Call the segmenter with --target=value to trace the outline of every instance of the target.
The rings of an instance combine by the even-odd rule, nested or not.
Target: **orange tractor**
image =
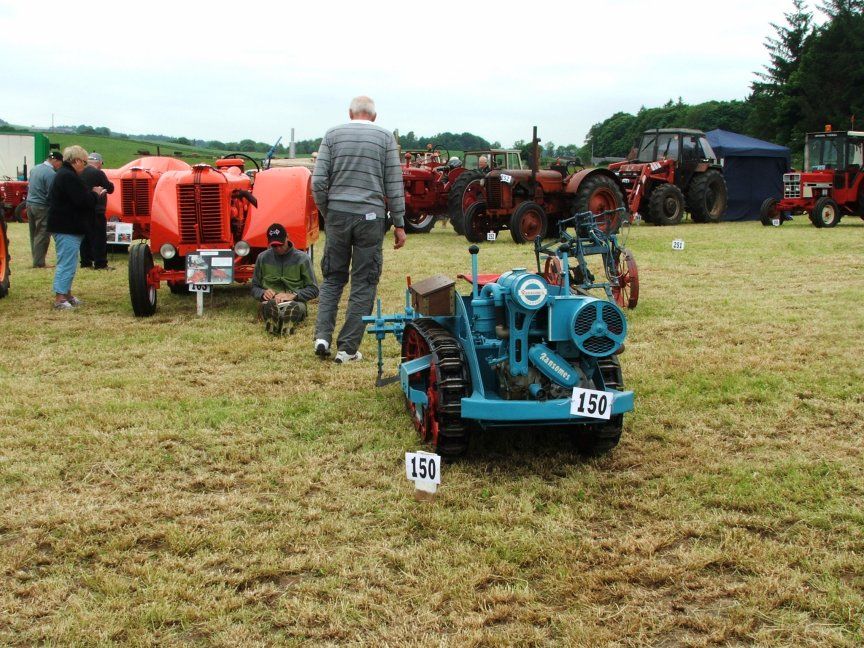
[[[686,129],[654,129],[645,131],[628,154],[627,161],[610,164],[609,169],[617,175],[626,189],[627,204],[631,213],[640,215],[645,221],[658,225],[675,225],[681,222],[686,208],[695,223],[719,222],[726,210],[727,200],[727,189],[722,170],[703,131]]]
[[[509,229],[515,243],[533,242],[536,237],[546,238],[548,232],[558,230],[557,222],[578,212],[602,213],[620,209],[625,206],[621,182],[615,174],[603,168],[589,169],[575,168],[571,171],[564,165],[542,170],[538,168],[540,141],[534,127],[533,150],[531,169],[493,169],[478,184],[476,195],[463,196],[463,202],[470,202],[463,214],[464,235],[471,242],[486,241],[490,234]]]
[[[318,212],[311,195],[311,172],[303,167],[260,169],[256,161],[242,154],[232,154],[226,158],[218,160],[214,166],[199,164],[188,169],[162,172],[154,191],[149,243],[141,242],[132,245],[129,254],[129,289],[134,314],[139,317],[152,315],[156,311],[158,290],[164,281],[173,293],[187,293],[187,282],[198,283],[187,274],[187,257],[209,251],[221,250],[233,258],[233,264],[226,269],[233,281],[243,283],[252,278],[255,259],[267,246],[267,227],[276,221],[285,227],[291,240],[298,249],[310,250],[319,237]],[[244,163],[241,157],[247,158],[259,169],[254,178],[244,172]],[[164,265],[155,264],[153,257],[159,254]]]
[[[133,239],[149,238],[151,212],[155,188],[161,175],[168,171],[183,171],[192,168],[186,162],[175,158],[162,156],[149,156],[136,159],[117,169],[106,169],[105,173],[115,186],[115,191],[107,197],[106,220],[133,224]]]
[[[0,219],[0,298],[5,297],[8,293],[10,285],[10,281],[9,277],[10,273],[9,262],[10,264],[9,243],[7,233],[7,226],[4,219]]]

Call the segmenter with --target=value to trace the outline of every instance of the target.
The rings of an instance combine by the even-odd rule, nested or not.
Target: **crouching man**
[[[277,222],[268,227],[268,242],[270,247],[258,256],[252,280],[251,294],[259,302],[266,329],[270,334],[281,335],[288,324],[289,333],[293,333],[294,326],[305,319],[307,315],[307,302],[317,297],[320,292],[309,255],[295,248],[288,237],[285,227]]]

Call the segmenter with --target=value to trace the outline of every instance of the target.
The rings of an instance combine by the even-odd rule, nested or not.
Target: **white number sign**
[[[510,184],[512,181],[512,177],[511,175],[502,173],[500,176],[501,182]]]
[[[410,480],[414,482],[417,489],[432,493],[436,492],[437,485],[441,483],[441,459],[439,455],[423,451],[419,451],[415,453],[406,453],[405,458],[406,477]]]
[[[772,225],[775,227],[779,227],[781,223],[779,218],[773,218],[771,221]]]
[[[681,239],[677,239],[672,241],[672,249],[677,251],[684,250],[685,246],[685,242]]]
[[[487,241],[494,242],[497,238],[497,234],[493,231],[491,231],[487,233],[486,237]]]
[[[211,290],[211,286],[207,284],[189,284],[189,292],[194,292],[209,293]]]
[[[606,392],[597,390],[587,389],[576,387],[573,391],[570,410],[571,415],[608,420],[611,416],[612,404],[612,396]]]

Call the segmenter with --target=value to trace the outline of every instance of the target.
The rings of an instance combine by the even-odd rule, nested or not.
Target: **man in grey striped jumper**
[[[374,124],[376,116],[375,104],[369,97],[359,96],[352,100],[349,110],[350,123],[328,129],[320,145],[312,179],[313,197],[325,222],[326,243],[321,265],[323,281],[320,287],[318,312],[315,330],[315,353],[322,357],[329,355],[341,295],[350,275],[350,292],[345,322],[337,338],[335,362],[341,363],[359,360],[363,357],[358,350],[364,334],[363,316],[371,314],[383,263],[382,248],[388,209],[394,224],[395,250],[405,245],[403,180],[397,145],[391,132]]]

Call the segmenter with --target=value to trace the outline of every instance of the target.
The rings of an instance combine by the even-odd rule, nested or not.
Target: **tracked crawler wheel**
[[[633,254],[628,248],[619,248],[615,254],[614,264],[618,286],[613,286],[612,291],[615,301],[620,307],[632,309],[637,306],[639,295],[639,282],[638,267]]]
[[[432,354],[431,367],[410,377],[412,388],[424,390],[428,403],[424,408],[408,401],[407,406],[419,435],[424,442],[431,443],[435,451],[442,456],[451,458],[463,454],[467,448],[469,431],[461,416],[461,399],[470,393],[470,377],[460,343],[450,332],[433,320],[422,318],[406,323],[402,341],[402,362]]]
[[[618,414],[611,417],[609,421],[605,421],[577,430],[575,440],[578,451],[587,456],[597,456],[605,454],[612,450],[619,443],[623,425],[623,414]],[[598,359],[598,366],[605,388],[624,390],[623,377],[618,357],[614,355]]]

